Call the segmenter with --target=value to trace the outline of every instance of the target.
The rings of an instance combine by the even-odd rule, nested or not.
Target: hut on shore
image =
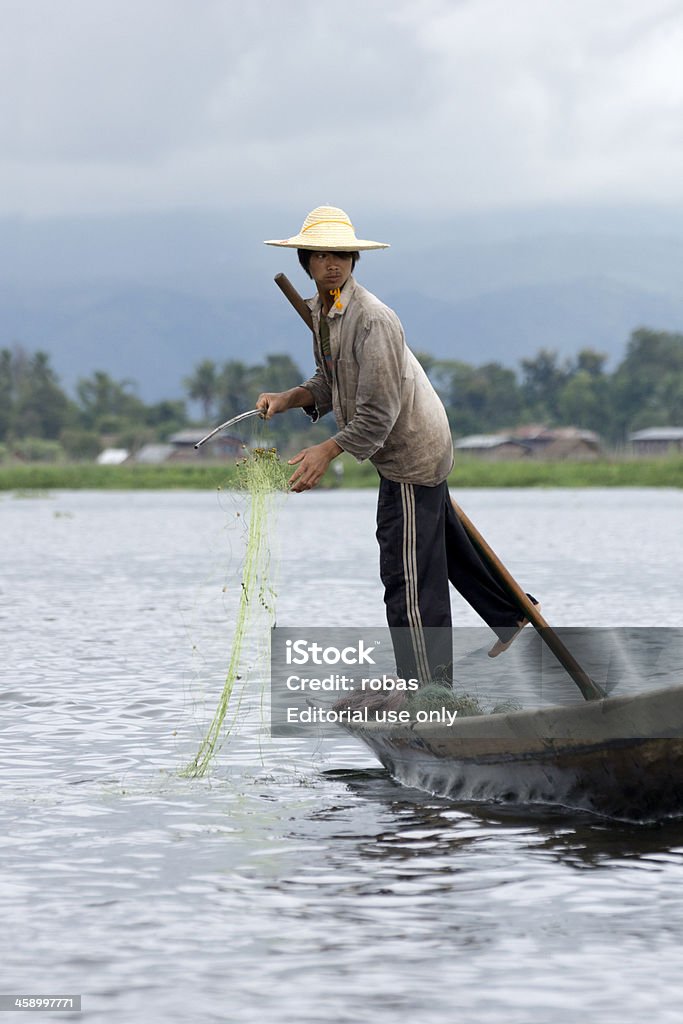
[[[549,428],[543,425],[526,425],[504,433],[488,435],[473,435],[456,440],[453,445],[457,451],[478,457],[496,460],[527,458],[557,460],[587,460],[599,458],[602,452],[601,438],[595,432],[574,427]]]
[[[532,453],[528,446],[508,435],[471,435],[454,440],[454,449],[459,453],[471,455],[475,457],[496,460],[513,460],[528,457]]]
[[[683,452],[683,427],[675,426],[667,426],[663,427],[651,427],[634,432],[628,435],[629,442],[635,455],[648,456],[665,456],[671,454]]]

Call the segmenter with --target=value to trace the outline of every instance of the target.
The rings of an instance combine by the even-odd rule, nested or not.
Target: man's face
[[[312,252],[309,265],[309,269],[313,280],[319,288],[332,290],[343,287],[351,274],[352,266],[352,258],[348,253],[330,252]]]

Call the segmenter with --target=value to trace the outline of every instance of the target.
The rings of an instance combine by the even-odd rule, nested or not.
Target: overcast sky
[[[674,0],[351,0],[334,4],[305,0],[0,0],[0,214],[51,215],[153,211],[189,208],[247,211],[264,205],[287,212],[272,228],[273,238],[295,231],[307,210],[326,201],[349,209],[362,234],[371,231],[369,211],[399,211],[435,219],[465,210],[563,203],[678,201],[683,195],[683,2]]]

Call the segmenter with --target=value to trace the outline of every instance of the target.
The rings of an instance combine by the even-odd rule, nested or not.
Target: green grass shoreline
[[[650,459],[619,459],[590,462],[556,462],[530,461],[498,462],[470,459],[460,459],[448,479],[452,488],[605,487],[683,487],[683,454],[673,457]],[[85,489],[129,490],[156,489],[228,489],[234,486],[236,475],[233,467],[223,464],[185,464],[102,466],[91,464],[35,464],[0,465],[0,491],[10,492]],[[373,487],[377,486],[377,474],[369,463],[360,465],[349,459],[345,460],[343,478],[339,482],[329,473],[324,481],[346,488]]]

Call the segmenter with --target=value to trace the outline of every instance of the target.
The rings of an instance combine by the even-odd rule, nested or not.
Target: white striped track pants
[[[452,676],[452,643],[449,581],[497,634],[505,639],[520,617],[520,612],[488,569],[471,543],[452,507],[446,482],[434,487],[393,482],[381,477],[377,510],[377,538],[380,550],[380,575],[384,585],[387,621],[391,630],[398,675],[403,678],[417,678],[422,683],[437,678],[450,683]]]

